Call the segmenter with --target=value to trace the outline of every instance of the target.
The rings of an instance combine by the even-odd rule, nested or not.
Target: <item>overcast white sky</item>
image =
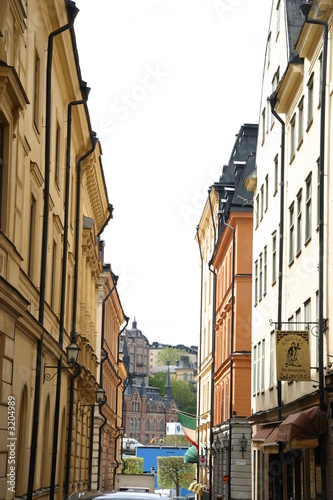
[[[200,265],[198,246],[194,238],[209,186],[219,178],[223,164],[228,162],[236,134],[243,123],[258,123],[261,84],[271,5],[270,0],[78,0],[76,4],[80,11],[75,22],[75,27],[82,77],[91,89],[88,105],[93,129],[97,132],[103,151],[103,163],[109,198],[114,207],[114,217],[102,235],[106,243],[105,260],[119,277],[118,288],[125,314],[130,317],[130,326],[136,316],[138,325],[150,342],[157,341],[173,344],[198,345],[199,333]]]

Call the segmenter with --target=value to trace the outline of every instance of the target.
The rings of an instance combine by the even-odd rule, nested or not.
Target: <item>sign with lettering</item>
[[[308,381],[311,379],[310,370],[310,346],[309,331],[284,331],[278,330],[275,332],[276,336],[276,358],[277,380],[280,381]]]

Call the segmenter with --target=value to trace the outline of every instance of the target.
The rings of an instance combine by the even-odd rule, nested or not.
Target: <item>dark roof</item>
[[[299,56],[298,55],[295,46],[300,34],[300,32],[304,23],[304,18],[299,8],[302,2],[301,0],[285,0],[285,16],[286,22],[287,44],[288,62]]]

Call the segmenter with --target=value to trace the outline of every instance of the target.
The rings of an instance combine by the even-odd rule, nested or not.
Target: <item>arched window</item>
[[[140,433],[141,429],[141,420],[142,419],[138,418],[137,423],[137,429]]]
[[[184,373],[184,381],[187,381],[188,379],[188,374],[186,373]]]
[[[132,431],[133,431],[133,418],[131,417],[129,421],[129,430]]]
[[[156,431],[157,427],[156,423],[156,419],[154,417],[152,425],[152,430],[155,431]]]
[[[159,425],[159,429],[160,431],[164,431],[164,425],[165,427],[164,419],[161,419]]]
[[[149,431],[149,419],[147,418],[145,422],[145,430],[148,431]]]

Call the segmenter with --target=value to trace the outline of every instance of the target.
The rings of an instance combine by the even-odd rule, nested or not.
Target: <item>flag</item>
[[[198,449],[197,439],[196,434],[196,418],[177,412],[178,414],[178,418],[179,422],[181,425],[184,432],[185,436],[191,444],[192,444]]]
[[[155,441],[155,437],[153,437],[150,442],[150,444],[153,444]]]

